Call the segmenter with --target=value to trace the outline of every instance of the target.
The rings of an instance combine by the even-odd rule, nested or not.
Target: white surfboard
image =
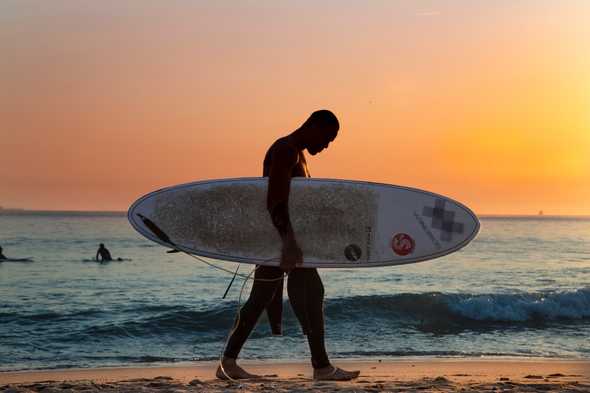
[[[436,258],[458,250],[468,244],[477,234],[480,226],[476,215],[462,204],[446,197],[418,189],[370,182],[330,179],[292,178],[289,200],[289,209],[293,229],[304,256],[304,267],[334,268],[369,267],[409,264]],[[234,262],[279,266],[281,242],[266,207],[267,178],[256,177],[200,181],[171,187],[152,192],[136,201],[128,211],[129,221],[138,232],[152,241],[196,255]]]

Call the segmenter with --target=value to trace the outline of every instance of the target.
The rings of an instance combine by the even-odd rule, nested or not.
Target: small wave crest
[[[326,314],[335,318],[356,318],[361,311],[363,315],[375,318],[410,318],[420,320],[432,320],[436,319],[451,320],[505,322],[546,322],[564,320],[578,320],[590,318],[590,288],[564,292],[515,293],[507,294],[472,294],[464,293],[458,294],[430,293],[369,296],[342,298],[329,301],[326,306]]]
[[[176,334],[213,334],[216,340],[220,334],[225,334],[235,318],[235,307],[230,304],[220,304],[220,305],[201,310],[195,310],[186,306],[158,307],[151,307],[151,312],[146,312],[140,316],[118,322],[108,321],[88,327],[82,332],[73,336],[74,340],[80,335],[95,337],[140,337]],[[158,308],[162,311],[154,313]]]
[[[464,328],[483,329],[500,324],[512,326],[527,323],[539,324],[575,320],[590,319],[590,288],[567,292],[503,294],[456,294],[434,293],[358,296],[325,300],[325,314],[331,327],[337,330],[339,324],[357,324],[369,320],[376,325],[385,324],[392,327],[400,324],[417,326],[421,329],[441,331],[460,326]],[[166,311],[161,309],[157,312],[145,317],[117,324],[109,323],[87,329],[86,334],[103,336],[122,335],[137,336],[176,333],[211,335],[212,340],[224,337],[234,320],[236,313],[235,304],[222,303],[200,310],[196,310],[183,306],[177,306]],[[289,306],[285,301],[285,325],[287,334],[292,331],[289,325],[298,325]],[[264,315],[260,323],[266,325]]]
[[[584,319],[590,318],[590,289],[581,289],[576,291],[562,292],[509,294],[471,295],[448,295],[446,301],[451,311],[463,317],[479,321],[523,322],[528,321],[550,321]]]
[[[590,319],[590,288],[575,291],[501,294],[433,293],[357,296],[325,300],[325,316],[331,329],[344,331],[355,325],[367,326],[367,333],[371,327],[393,329],[404,326],[421,330],[440,332],[458,329],[470,329],[477,330],[502,327],[508,328],[521,325],[540,327],[557,323]],[[237,312],[235,303],[222,302],[213,304],[202,305],[198,308],[188,305],[144,305],[118,311],[114,313],[96,309],[65,313],[47,311],[35,314],[0,313],[0,322],[21,326],[43,324],[50,324],[54,331],[68,332],[67,337],[61,336],[63,341],[75,341],[105,337],[130,337],[135,338],[168,335],[200,335],[202,340],[217,340],[224,337],[234,322]],[[299,332],[297,322],[289,305],[285,302],[285,334]],[[259,323],[266,329],[264,313]]]

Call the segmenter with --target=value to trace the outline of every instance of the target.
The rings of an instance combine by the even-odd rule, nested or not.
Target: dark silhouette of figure
[[[314,369],[314,380],[351,380],[359,375],[358,371],[349,372],[331,365],[325,347],[323,306],[324,290],[321,279],[316,269],[299,267],[303,261],[303,255],[290,222],[288,200],[292,177],[310,177],[303,151],[306,149],[312,156],[324,150],[336,138],[339,128],[339,123],[335,115],[327,110],[320,110],[313,113],[302,126],[290,134],[275,141],[266,153],[263,165],[263,176],[268,176],[267,208],[282,241],[282,247],[280,267],[258,266],[255,272],[255,279],[249,298],[240,310],[238,319],[228,341],[221,364],[216,373],[217,377],[224,379],[228,376],[234,379],[257,378],[237,365],[236,360],[241,349],[265,308],[274,334],[280,334],[283,284],[283,272],[289,272],[287,287],[289,300],[307,338],[311,353],[311,362]]]
[[[30,258],[10,258],[6,257],[3,253],[3,249],[0,245],[0,262],[8,261],[9,262],[33,262],[33,259],[29,257]]]
[[[103,243],[100,243],[96,255],[96,261],[106,262],[113,261],[110,251],[105,247]]]

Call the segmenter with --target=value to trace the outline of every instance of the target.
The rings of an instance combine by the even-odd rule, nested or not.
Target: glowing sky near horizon
[[[164,186],[201,179],[261,175],[263,154],[273,141],[298,127],[314,109],[329,108],[341,119],[341,132],[328,151],[308,159],[312,176],[377,181],[423,188],[455,198],[482,214],[590,214],[590,2],[584,1],[327,1],[321,2],[225,1],[23,1],[0,1],[0,206],[37,209],[124,210],[140,195]]]

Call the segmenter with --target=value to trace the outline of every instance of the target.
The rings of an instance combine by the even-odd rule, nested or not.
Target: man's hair
[[[323,109],[325,110],[320,110],[313,112],[309,118],[304,122],[303,126],[311,125],[315,125],[324,128],[336,129],[336,133],[339,129],[339,122],[336,116],[330,111]]]

